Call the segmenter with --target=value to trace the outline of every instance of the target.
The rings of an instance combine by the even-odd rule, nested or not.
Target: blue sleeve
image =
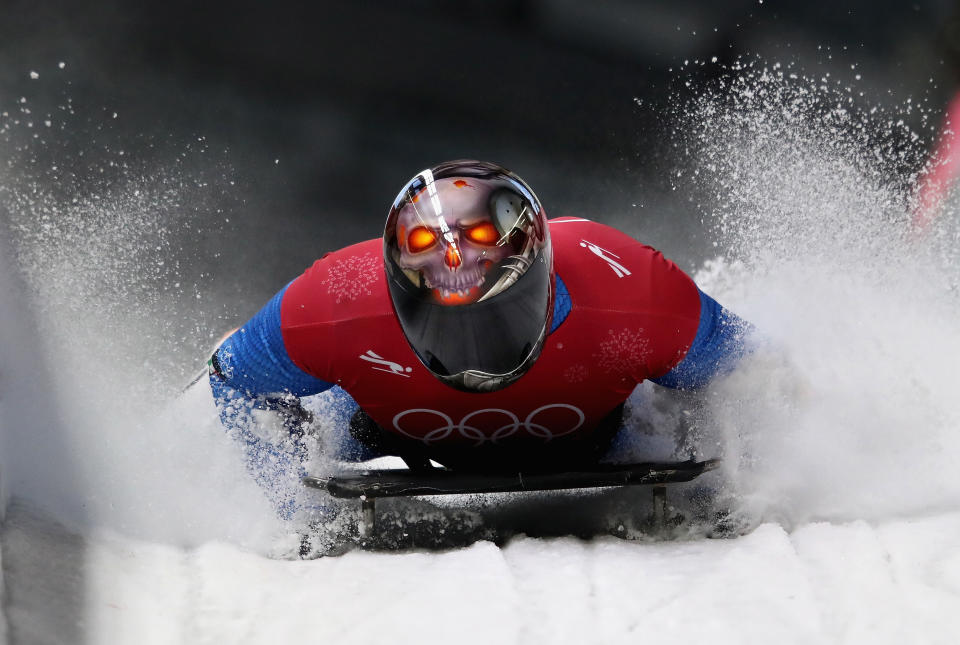
[[[211,370],[221,377],[227,385],[250,395],[292,394],[298,396],[307,396],[325,391],[333,385],[308,374],[295,365],[287,353],[281,333],[281,303],[289,284],[265,305],[252,319],[223,342],[211,359]]]
[[[697,333],[684,359],[665,375],[651,380],[660,385],[672,388],[685,389],[694,389],[704,386],[716,377],[731,372],[749,351],[747,347],[747,338],[754,329],[752,325],[718,304],[715,300],[699,290],[701,306]]]
[[[572,301],[565,283],[561,280],[560,275],[555,275],[555,292],[554,309],[552,317],[551,328],[548,332],[552,334],[568,316],[572,308]]]
[[[230,437],[239,444],[242,451],[246,468],[273,506],[278,516],[284,519],[292,519],[302,505],[300,501],[301,488],[300,479],[305,473],[304,463],[308,456],[305,446],[288,420],[284,420],[287,432],[276,436],[271,436],[263,429],[255,416],[255,410],[270,409],[268,403],[261,398],[251,398],[226,385],[222,379],[211,373],[210,378],[211,387],[222,425]]]
[[[307,374],[294,364],[287,353],[282,338],[280,312],[286,286],[264,306],[252,319],[223,342],[211,357],[209,381],[221,421],[228,434],[239,443],[243,450],[247,468],[273,505],[280,517],[290,519],[300,508],[300,479],[304,473],[304,462],[307,457],[306,447],[300,439],[303,432],[299,420],[285,412],[284,407],[290,408],[290,398],[316,394],[331,388],[331,384]],[[256,410],[272,410],[279,413],[285,431],[275,436],[266,433],[256,417]]]

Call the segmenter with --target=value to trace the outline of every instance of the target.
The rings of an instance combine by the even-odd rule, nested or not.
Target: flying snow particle
[[[62,61],[58,63],[58,68],[62,70],[63,69],[66,67],[66,63]]]
[[[29,74],[31,79],[35,80],[39,78],[39,74],[35,71],[30,71],[30,73]]]

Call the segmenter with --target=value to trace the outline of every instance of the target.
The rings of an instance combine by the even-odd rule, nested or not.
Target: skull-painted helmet
[[[396,315],[410,345],[427,368],[444,382],[460,390],[484,392],[503,388],[522,376],[538,357],[551,321],[553,306],[552,252],[545,213],[533,191],[518,176],[495,164],[478,161],[450,161],[418,173],[400,191],[390,210],[384,234],[384,252],[388,283]]]

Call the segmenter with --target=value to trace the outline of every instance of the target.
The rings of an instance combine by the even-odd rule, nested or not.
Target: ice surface
[[[788,533],[780,526],[768,523],[740,539],[669,542],[630,542],[613,539],[517,539],[502,549],[486,542],[444,553],[378,554],[359,552],[311,561],[275,561],[219,541],[186,550],[97,531],[81,539],[22,507],[14,507],[3,529],[4,569],[11,583],[7,606],[13,642],[166,643],[273,643],[307,639],[313,642],[362,643],[570,643],[700,642],[740,644],[795,643],[954,643],[960,604],[960,513],[885,522],[812,523]]]

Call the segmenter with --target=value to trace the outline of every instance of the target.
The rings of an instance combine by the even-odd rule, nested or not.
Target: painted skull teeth
[[[457,296],[462,298],[469,295],[470,289],[464,289],[452,290],[443,288],[439,290],[445,298],[449,298],[453,296]]]
[[[446,298],[453,294],[464,296],[472,289],[481,286],[485,279],[482,271],[478,268],[469,274],[464,274],[454,275],[453,281],[444,281],[436,284],[428,277],[425,278],[425,285],[430,289],[439,290]]]

